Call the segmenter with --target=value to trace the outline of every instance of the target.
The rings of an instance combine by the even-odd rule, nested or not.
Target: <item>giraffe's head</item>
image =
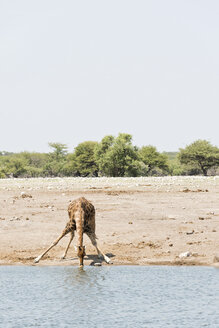
[[[77,255],[79,258],[80,262],[80,266],[83,266],[83,261],[85,254],[85,246],[78,246],[77,249]]]

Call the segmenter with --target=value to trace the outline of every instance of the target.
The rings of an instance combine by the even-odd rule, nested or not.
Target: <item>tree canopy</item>
[[[179,159],[182,165],[183,164],[197,166],[200,170],[206,177],[207,174],[209,169],[215,167],[219,165],[219,150],[216,146],[212,146],[209,141],[203,140],[198,140],[189,145],[184,149],[180,149],[179,155]]]
[[[99,169],[101,175],[111,176],[115,177],[132,176],[136,176],[138,167],[137,163],[138,157],[137,150],[132,144],[132,137],[130,134],[120,133],[117,138],[110,135],[103,138],[101,142],[97,145],[95,153],[96,162],[97,162]]]
[[[168,157],[164,154],[159,153],[156,148],[157,147],[151,146],[143,146],[139,151],[139,156],[141,161],[145,164],[146,168],[145,168],[147,176],[148,175],[150,175],[152,171],[153,170],[157,168],[161,169],[161,171],[166,172],[168,172]]]
[[[132,136],[126,133],[120,133],[117,137],[110,135],[105,136],[99,143],[95,141],[85,141],[78,144],[72,152],[68,152],[66,144],[55,142],[49,143],[52,152],[47,153],[41,153],[27,152],[13,153],[5,151],[0,151],[0,178],[13,177],[46,177],[79,176],[86,177],[101,176],[124,177],[171,175],[195,175],[200,174],[207,175],[219,173],[219,148],[211,145],[207,140],[198,140],[189,145],[184,149],[180,149],[179,153],[173,152],[161,153],[153,146],[149,145],[139,148],[133,145]]]
[[[74,154],[72,158],[72,164],[76,175],[81,176],[98,176],[98,166],[95,159],[94,152],[96,147],[98,143],[94,141],[87,141],[80,143],[75,149]]]

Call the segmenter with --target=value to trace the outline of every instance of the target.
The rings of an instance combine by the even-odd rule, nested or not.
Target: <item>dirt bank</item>
[[[96,229],[99,245],[111,258],[113,264],[135,264],[139,265],[156,264],[191,264],[212,265],[214,257],[219,251],[219,177],[167,177],[163,178],[76,178],[50,179],[12,179],[0,180],[0,264],[32,264],[34,259],[55,240],[64,227],[67,220],[67,206],[72,199],[83,196],[90,200],[96,208]],[[62,261],[60,258],[69,240],[68,235],[36,265],[70,265],[78,263],[73,246],[69,250],[68,259]],[[86,251],[88,255],[85,261],[86,266],[97,260],[94,248],[85,236]],[[180,257],[186,252],[189,257]]]

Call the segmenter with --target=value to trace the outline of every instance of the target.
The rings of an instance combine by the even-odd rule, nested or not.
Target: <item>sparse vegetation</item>
[[[0,178],[15,177],[13,178],[24,177],[48,177],[79,176],[83,177],[90,176],[135,177],[139,176],[190,175],[217,175],[219,167],[219,148],[211,145],[207,140],[198,140],[194,142],[178,152],[165,152],[161,153],[157,151],[156,147],[149,145],[139,148],[133,145],[132,138],[130,134],[121,133],[116,137],[109,135],[104,137],[99,143],[94,141],[86,141],[79,144],[73,151],[69,153],[66,145],[59,143],[49,143],[52,152],[47,153],[35,153],[29,152],[13,153],[5,151],[0,151]]]

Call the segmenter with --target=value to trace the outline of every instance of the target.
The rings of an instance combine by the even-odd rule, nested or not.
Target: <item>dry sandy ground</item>
[[[209,265],[213,264],[215,255],[219,255],[219,177],[166,177],[162,178],[81,178],[27,179],[12,179],[0,180],[0,264],[33,264],[33,260],[57,238],[63,229],[68,219],[67,208],[70,201],[78,197],[83,196],[91,201],[96,209],[96,231],[100,248],[110,256],[113,264],[134,264],[138,265],[159,264],[174,264]],[[66,260],[60,260],[69,239],[68,234],[37,265],[67,265],[78,264],[74,248],[72,245]],[[85,266],[99,261],[94,248],[85,235],[86,254]],[[189,256],[181,258],[179,254],[189,251]],[[32,197],[23,198],[21,193],[26,193]]]

